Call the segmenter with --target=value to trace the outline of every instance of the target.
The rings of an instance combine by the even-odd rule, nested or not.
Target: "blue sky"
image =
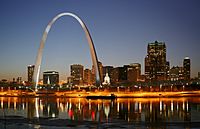
[[[101,0],[97,1],[91,0],[41,0],[19,0],[15,1],[11,0],[1,0],[0,5],[0,17],[1,15],[0,25],[0,79],[6,78],[11,79],[14,77],[22,76],[25,81],[27,78],[27,65],[35,63],[36,55],[43,32],[47,24],[53,17],[62,12],[72,12],[80,16],[87,26],[90,32],[94,42],[99,60],[105,65],[121,66],[125,64],[135,63],[138,62],[142,64],[142,71],[144,71],[144,58],[146,55],[147,44],[156,40],[165,42],[167,47],[167,60],[169,60],[171,66],[182,66],[182,63],[185,56],[189,56],[192,64],[192,77],[197,76],[197,72],[200,71],[200,54],[199,50],[200,46],[200,14],[200,0],[150,0],[152,1],[146,0]],[[90,68],[92,63],[90,58],[89,47],[83,31],[77,21],[70,17],[61,17],[53,26],[49,34],[44,51],[42,65],[42,71],[55,70],[61,74],[61,79],[66,79],[66,77],[69,73],[70,64],[83,64],[85,67]]]

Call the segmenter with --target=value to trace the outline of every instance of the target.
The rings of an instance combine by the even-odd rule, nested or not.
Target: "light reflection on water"
[[[44,98],[30,98],[4,97],[0,97],[0,117],[9,116],[22,116],[26,118],[33,118],[38,116],[43,117],[54,117],[62,119],[83,120],[95,121],[110,122],[114,120],[120,120],[130,122],[142,122],[147,123],[170,122],[193,122],[200,121],[200,98],[133,98],[119,98],[115,100],[88,100],[84,98],[55,98],[51,97],[47,98],[43,97]]]

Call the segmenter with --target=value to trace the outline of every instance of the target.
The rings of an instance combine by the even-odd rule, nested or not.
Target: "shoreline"
[[[95,92],[75,92],[69,91],[71,92],[55,92],[52,94],[41,93],[39,94],[31,92],[27,92],[22,94],[14,92],[15,93],[9,93],[5,92],[4,94],[0,94],[0,97],[34,97],[32,98],[39,97],[49,97],[66,98],[85,98],[88,96],[107,96],[105,97],[112,95],[110,94],[114,94],[116,97],[117,98],[167,98],[184,97],[200,97],[200,91],[190,91],[172,92],[141,92],[143,91],[135,92],[107,92],[103,91]]]

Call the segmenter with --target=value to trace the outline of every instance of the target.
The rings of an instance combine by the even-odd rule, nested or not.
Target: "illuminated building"
[[[183,67],[181,67],[175,66],[177,67],[173,67],[171,68],[169,74],[170,72],[170,80],[173,81],[177,81],[184,80],[184,71]]]
[[[59,83],[59,73],[55,71],[46,71],[48,72],[43,72],[43,84],[45,85],[49,84],[48,85],[50,84],[51,85],[58,85]]]
[[[111,83],[122,83],[131,82],[135,82],[140,80],[141,72],[141,65],[138,63],[133,63],[129,65],[125,65],[122,67],[118,67],[110,69],[110,75],[108,74],[110,77]]]
[[[88,85],[92,85],[92,76],[91,78],[92,74],[92,73],[90,69],[85,69],[84,72],[84,84]]]
[[[71,74],[71,75],[73,78],[73,85],[82,85],[83,83],[83,79],[84,73],[83,75],[84,70],[84,66],[83,66],[79,64],[74,64],[70,66]]]
[[[159,42],[155,41],[154,43],[149,43],[147,49],[147,56],[145,58],[145,72],[147,81],[153,81],[166,80],[166,61],[167,63],[166,58],[166,46],[164,42]]]
[[[34,65],[30,65],[26,68],[28,68],[28,83],[32,83],[33,82],[33,78],[34,68],[35,66]]]
[[[129,65],[125,65],[122,67],[117,67],[113,69],[111,76],[111,80],[112,82],[110,83],[122,83],[127,82],[127,72]]]
[[[104,78],[103,86],[104,85],[110,85],[110,78],[107,72],[106,75]]]
[[[190,81],[190,61],[189,57],[185,57],[183,62],[184,74],[184,79],[188,81],[189,79]]]
[[[134,63],[130,64],[127,68],[127,76],[128,82],[136,82],[140,80],[141,72],[141,65],[138,63]]]
[[[113,72],[112,72],[114,68],[112,67],[114,66],[103,66],[103,77],[104,79],[107,73],[108,73],[109,78],[110,76],[110,81],[112,81],[112,77],[111,79],[112,75]]]

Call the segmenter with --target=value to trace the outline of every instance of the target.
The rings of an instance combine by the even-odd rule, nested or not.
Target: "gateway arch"
[[[76,19],[79,23],[84,31],[89,45],[90,51],[91,56],[93,65],[94,67],[96,78],[96,86],[100,86],[101,85],[99,69],[97,56],[93,42],[93,41],[89,32],[84,22],[76,15],[72,13],[66,12],[59,14],[52,19],[47,26],[44,32],[41,40],[39,49],[38,51],[36,60],[35,65],[33,77],[33,81],[35,86],[35,90],[37,93],[38,89],[38,86],[40,70],[42,58],[43,50],[47,37],[52,25],[61,17],[64,16],[70,16]]]

